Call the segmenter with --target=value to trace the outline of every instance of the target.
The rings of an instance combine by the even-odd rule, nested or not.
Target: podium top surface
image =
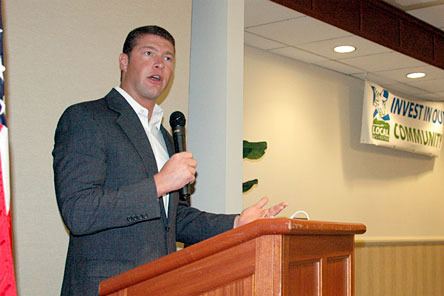
[[[130,271],[126,272],[104,281],[100,283],[99,295],[106,295],[119,290],[123,288],[122,283],[131,285],[155,276],[172,270],[188,264],[229,248],[264,235],[350,235],[361,234],[366,231],[366,226],[362,224],[329,222],[281,218],[270,218],[268,219],[260,219],[248,224],[226,232],[186,248],[174,253],[138,267]]]

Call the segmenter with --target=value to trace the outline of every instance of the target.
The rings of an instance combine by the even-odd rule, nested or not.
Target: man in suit
[[[277,215],[286,205],[282,203],[265,209],[266,199],[236,215],[213,214],[200,211],[179,200],[177,190],[195,180],[196,163],[190,152],[174,153],[171,137],[161,123],[163,113],[156,100],[166,88],[174,72],[175,54],[175,40],[168,31],[156,26],[146,26],[135,29],[128,34],[119,61],[121,73],[121,85],[112,89],[103,99],[76,104],[69,107],[63,114],[57,126],[53,153],[54,161],[53,165],[57,200],[61,215],[70,233],[69,244],[61,295],[97,295],[99,281],[175,251],[177,241],[192,244],[249,222],[260,217],[267,217]]]

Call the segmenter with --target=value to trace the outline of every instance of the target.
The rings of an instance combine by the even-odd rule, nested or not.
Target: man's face
[[[142,104],[147,103],[153,103],[161,94],[167,86],[169,81],[173,74],[175,61],[175,50],[171,42],[157,35],[143,35],[137,39],[137,41],[129,56],[122,53],[119,58],[119,62],[122,75],[121,87],[126,91],[137,101]]]

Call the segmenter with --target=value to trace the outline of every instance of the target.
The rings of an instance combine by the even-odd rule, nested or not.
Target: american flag
[[[4,93],[4,76],[5,68],[3,64],[4,59],[3,44],[3,28],[1,10],[2,3],[0,1],[0,295],[9,296],[16,296],[16,288],[12,250],[12,233],[10,207],[9,159],[8,138],[8,130],[6,125]]]

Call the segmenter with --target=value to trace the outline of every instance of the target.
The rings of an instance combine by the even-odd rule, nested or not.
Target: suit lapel
[[[156,161],[151,146],[141,123],[137,115],[125,99],[113,88],[110,93],[105,98],[109,108],[119,113],[121,115],[117,118],[116,122],[121,128],[127,136],[130,142],[131,142],[141,158],[146,171],[148,175],[155,175],[158,171]]]

